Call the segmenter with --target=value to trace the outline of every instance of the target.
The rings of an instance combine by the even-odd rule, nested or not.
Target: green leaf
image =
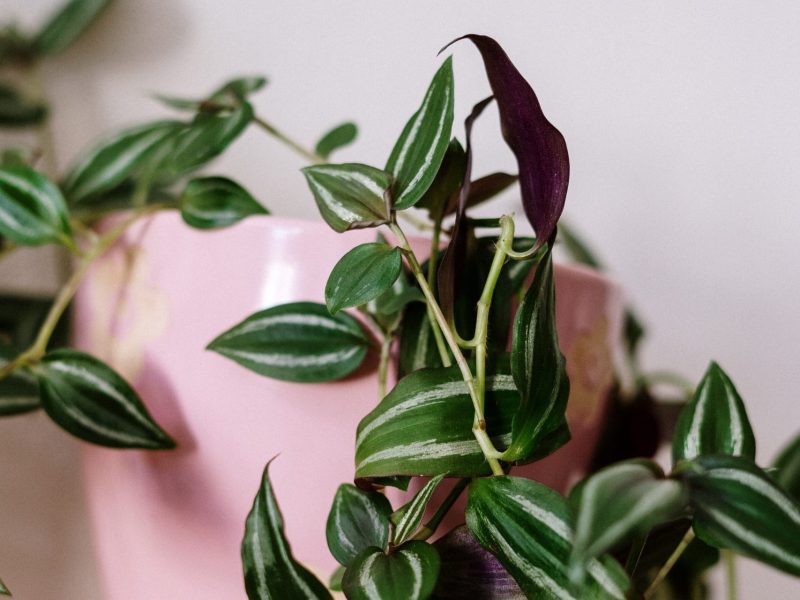
[[[393,248],[383,243],[366,243],[355,247],[342,257],[332,270],[325,288],[325,296],[328,309],[333,314],[345,308],[363,305],[376,298],[391,287],[402,271],[402,255],[399,248]]]
[[[112,0],[70,0],[45,24],[33,41],[34,48],[37,53],[43,55],[53,55],[61,52],[71,45],[96,19],[105,8],[110,4]]]
[[[755,458],[755,438],[747,416],[744,404],[732,381],[716,363],[712,362],[698,387],[692,400],[688,402],[681,412],[673,439],[673,462],[693,459],[699,456],[722,454]]]
[[[389,518],[392,511],[390,504],[384,495],[378,492],[369,492],[361,490],[350,484],[343,484],[338,488],[326,525],[326,536],[329,550],[340,564],[348,566],[357,554],[371,546],[385,548],[389,540]]]
[[[18,369],[0,381],[0,417],[25,413],[40,408],[39,393],[38,385],[34,377],[26,370]],[[0,349],[0,366],[7,364],[16,354],[15,350],[3,345]]]
[[[401,268],[401,273],[390,287],[373,300],[367,303],[367,311],[388,331],[394,331],[397,327],[407,305],[415,302],[424,303],[425,297],[417,286],[409,282],[409,279]]]
[[[248,191],[234,181],[224,177],[202,177],[190,180],[185,187],[180,199],[181,214],[184,221],[191,226],[200,229],[212,229],[226,227],[234,224],[251,215],[268,214],[267,210],[250,195]]]
[[[686,486],[680,481],[664,479],[660,467],[651,461],[635,460],[620,463],[606,468],[592,475],[581,486],[573,504],[578,508],[571,562],[577,575],[586,561],[616,547],[623,541],[635,535],[643,535],[656,525],[674,518],[687,507],[688,497]]]
[[[453,81],[452,58],[448,57],[436,73],[427,91],[420,107],[409,120],[396,143],[387,162],[386,170],[394,176],[393,196],[395,209],[402,210],[414,206],[423,196],[434,180],[449,144],[453,120]]]
[[[574,261],[598,270],[604,270],[603,266],[588,245],[583,241],[578,233],[570,226],[562,220],[559,224],[559,241],[564,244],[565,249]]]
[[[346,569],[345,567],[340,565],[334,571],[331,575],[329,579],[328,587],[331,591],[342,592],[342,580],[345,573]]]
[[[338,232],[342,232],[356,228],[374,227],[387,223],[391,214],[386,201],[387,191],[391,183],[391,176],[383,171],[366,165],[351,163],[334,165],[315,165],[302,169],[322,217],[331,228]]]
[[[424,600],[430,596],[435,586],[440,568],[440,559],[434,547],[422,541],[411,541],[387,554],[377,547],[368,548],[359,554],[348,568],[342,581],[343,589],[348,600]]]
[[[431,220],[438,223],[446,215],[455,211],[457,204],[457,194],[463,184],[467,165],[467,155],[461,143],[454,137],[450,142],[434,179],[420,200],[415,204],[419,208],[428,209]]]
[[[0,167],[0,234],[17,244],[35,246],[51,243],[60,243],[70,247],[74,247],[66,203],[58,188],[42,174],[28,167]]]
[[[511,363],[514,380],[522,398],[519,412],[514,420],[512,444],[504,454],[504,459],[509,461],[528,460],[548,455],[568,441],[569,437],[565,414],[569,390],[565,359],[559,347],[555,316],[555,288],[553,274],[551,245],[537,267],[536,275],[518,311],[514,325]]]
[[[408,306],[404,312],[400,334],[399,347],[399,357],[398,370],[401,377],[421,369],[442,367],[442,361],[436,344],[432,327],[427,316],[427,310],[425,304],[413,304]]]
[[[494,477],[472,480],[466,512],[467,525],[482,545],[493,553],[509,571],[528,598],[559,600],[605,599],[612,598],[623,600],[630,584],[622,568],[611,558],[590,559],[587,564],[587,577],[581,586],[572,585],[567,575],[573,533],[571,514],[566,500],[556,492],[532,480],[514,477]]]
[[[10,167],[31,166],[36,157],[33,148],[29,147],[9,147],[0,150],[0,167]]]
[[[395,546],[399,546],[413,537],[421,523],[428,504],[435,490],[445,476],[441,474],[429,480],[415,495],[412,500],[400,508],[391,515],[391,520],[394,526],[394,530],[392,542]]]
[[[800,576],[800,505],[749,459],[743,457],[718,455],[701,457],[682,464],[677,471],[689,484],[691,504],[694,510],[693,527],[698,537],[707,543],[718,548],[727,548],[765,563],[796,576]]]
[[[354,318],[344,313],[331,316],[325,305],[309,302],[299,302],[281,305],[257,312],[218,337],[207,348],[235,361],[254,372],[276,379],[305,383],[322,382],[340,379],[356,370],[365,358],[370,342],[360,325]]]
[[[119,375],[106,364],[91,356],[74,350],[63,349],[48,353],[37,366],[33,369],[39,384],[42,406],[47,414],[66,431],[83,440],[99,445],[120,448],[170,449],[175,447],[175,442],[157,425],[136,393]]]
[[[74,205],[88,202],[116,188],[128,180],[137,178],[144,171],[146,166],[163,148],[164,144],[185,125],[177,121],[156,121],[124,130],[102,141],[81,158],[68,174],[63,184],[64,192],[70,204]]]
[[[27,98],[16,89],[4,84],[0,84],[0,127],[25,127],[39,124],[44,120],[47,115],[47,107],[40,103]]]
[[[264,470],[261,485],[246,520],[244,537],[241,546],[241,553],[244,572],[245,587],[249,600],[310,600],[331,599],[332,597],[325,587],[314,575],[295,560],[284,532],[283,519],[268,474],[269,462]]]
[[[0,594],[8,596],[9,596],[13,595],[11,593],[2,580],[0,580]]]
[[[797,435],[780,453],[774,463],[775,472],[774,477],[779,484],[797,500],[800,500],[800,435]]]
[[[213,112],[233,108],[246,101],[251,93],[258,91],[266,85],[267,79],[262,76],[248,76],[234,79],[226,82],[204,99],[190,99],[157,94],[156,98],[165,105],[178,110]],[[233,104],[228,103],[233,100]]]
[[[358,131],[355,123],[349,122],[345,122],[335,127],[326,133],[317,143],[315,147],[315,153],[325,159],[329,157],[332,152],[353,143],[357,136]]]
[[[402,379],[392,391],[358,425],[356,441],[356,478],[366,478],[405,475],[440,475],[467,477],[489,474],[490,470],[472,432],[473,410],[467,387],[457,367],[416,371]],[[486,377],[486,409],[487,429],[496,447],[504,448],[510,439],[511,421],[519,405],[519,397],[507,368]]]

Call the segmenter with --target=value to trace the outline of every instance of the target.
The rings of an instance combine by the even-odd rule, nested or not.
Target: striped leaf
[[[0,126],[5,127],[25,127],[35,125],[43,121],[47,115],[47,106],[28,98],[16,89],[5,84],[0,83]]]
[[[402,210],[414,206],[423,196],[434,180],[450,141],[453,121],[453,79],[452,58],[448,57],[436,73],[419,108],[410,119],[403,130],[391,153],[385,169],[394,176],[393,197],[395,210]]]
[[[268,80],[262,76],[248,76],[234,79],[226,82],[204,99],[193,99],[157,94],[155,98],[170,108],[180,110],[213,112],[231,106],[231,100],[234,106],[246,101],[250,94],[263,88]]]
[[[166,142],[184,126],[179,121],[157,121],[127,129],[102,141],[81,158],[68,174],[62,186],[69,203],[73,205],[90,202],[99,198],[129,180],[134,179],[144,171],[147,164],[163,147]]]
[[[387,191],[391,183],[391,176],[383,171],[366,165],[351,163],[350,164],[318,165],[307,167],[302,170],[312,192],[321,215],[331,228],[340,233],[352,229],[378,226],[388,222],[390,212],[386,200]]]
[[[402,255],[399,248],[393,248],[384,243],[361,243],[342,257],[332,270],[325,288],[325,296],[328,309],[332,315],[345,308],[363,305],[390,289],[402,271]]]
[[[445,215],[455,212],[457,206],[458,192],[463,183],[467,164],[467,154],[458,139],[453,138],[449,144],[434,180],[416,205],[419,208],[424,208],[428,210],[431,220],[439,223]]]
[[[203,177],[189,180],[180,197],[180,207],[183,220],[191,226],[200,229],[212,229],[226,227],[234,224],[251,215],[268,214],[267,210],[250,195],[248,191],[237,183],[227,178],[221,177]]]
[[[394,530],[392,538],[392,542],[395,546],[399,546],[413,537],[421,523],[428,504],[435,490],[444,477],[444,475],[439,475],[429,480],[415,495],[412,500],[400,508],[391,515],[391,520],[394,526]]]
[[[324,305],[310,302],[298,302],[281,305],[257,312],[212,341],[207,348],[235,361],[254,372],[276,379],[308,383],[329,381],[343,378],[357,369],[365,358],[370,342],[358,322],[343,312],[332,317]]]
[[[315,147],[315,153],[321,157],[327,160],[331,153],[337,150],[353,143],[357,137],[358,131],[357,126],[351,122],[345,122],[335,127],[326,133],[317,143]]]
[[[538,265],[534,280],[518,310],[514,324],[511,363],[514,379],[521,396],[520,410],[514,420],[512,444],[504,454],[505,459],[511,461],[525,461],[543,457],[551,453],[569,440],[570,436],[565,415],[569,389],[569,382],[566,370],[566,362],[559,346],[555,317],[555,289],[553,275],[552,244]]]
[[[441,561],[440,575],[432,599],[437,600],[462,600],[466,598],[473,600],[522,600],[526,598],[519,586],[496,557],[481,546],[467,527],[463,525],[451,531],[433,544],[439,553]]]
[[[732,381],[716,363],[712,362],[699,385],[692,400],[682,409],[673,439],[673,461],[690,460],[700,456],[722,454],[755,458],[755,438],[747,416],[744,404]]]
[[[797,500],[800,501],[800,434],[780,452],[774,463],[775,470],[774,477],[779,484]]]
[[[38,385],[34,377],[26,370],[18,369],[0,381],[0,416],[8,416],[25,413],[40,408],[39,393]],[[7,364],[16,353],[6,346],[0,346],[0,366]]]
[[[571,561],[574,575],[580,574],[586,561],[616,547],[622,542],[635,535],[643,535],[656,525],[674,518],[687,507],[688,497],[686,486],[680,481],[664,479],[660,467],[651,461],[635,460],[620,463],[606,468],[591,476],[574,491],[570,500],[577,509],[577,515]]]
[[[331,596],[325,587],[314,575],[295,560],[284,532],[283,519],[268,474],[269,462],[264,470],[261,485],[246,520],[244,537],[241,546],[241,552],[246,592],[249,600],[331,600]]]
[[[112,0],[69,0],[42,28],[33,41],[34,50],[41,55],[53,55],[61,52],[71,45],[96,19],[103,10],[110,4]]]
[[[0,580],[0,595],[10,596],[12,595],[11,593],[2,580]]]
[[[557,493],[543,485],[527,479],[512,477],[493,477],[472,480],[466,512],[467,525],[483,547],[491,551],[511,574],[527,597],[542,600],[623,599],[630,584],[622,568],[611,558],[590,559],[586,566],[587,576],[581,585],[569,583],[568,568],[573,536],[572,517],[567,501]]]
[[[439,352],[436,345],[431,323],[428,318],[426,306],[420,303],[409,305],[404,312],[400,333],[398,370],[401,377],[425,368],[435,368],[443,366]]]
[[[440,562],[438,554],[434,547],[422,541],[411,541],[387,554],[377,547],[368,548],[361,553],[346,570],[342,583],[343,589],[348,600],[424,600],[429,598],[435,587],[440,568]]]
[[[389,520],[392,510],[387,498],[381,493],[363,491],[350,484],[343,484],[338,488],[326,525],[326,536],[329,550],[339,563],[346,566],[362,551],[371,546],[383,549],[387,546],[389,539]]]
[[[405,377],[358,425],[356,443],[356,478],[368,478],[401,475],[446,475],[464,477],[488,474],[490,470],[472,432],[473,410],[467,387],[457,367],[416,371]],[[511,376],[507,374],[493,374],[486,378],[486,407],[487,427],[496,447],[505,448],[510,438],[511,421],[519,405],[519,398]]]
[[[20,245],[36,246],[51,243],[59,243],[69,246],[74,246],[66,204],[60,191],[50,180],[40,173],[26,166],[0,168],[0,235]]]
[[[765,563],[793,575],[800,576],[800,505],[758,467],[747,458],[720,455],[697,458],[679,470],[690,485],[690,497],[694,512],[693,526],[698,536],[707,543],[718,548],[727,548]]]
[[[66,431],[83,440],[99,445],[120,448],[169,449],[175,447],[174,441],[156,424],[135,392],[119,375],[103,362],[80,352],[64,349],[48,353],[34,369],[39,384],[42,406],[47,414]]]

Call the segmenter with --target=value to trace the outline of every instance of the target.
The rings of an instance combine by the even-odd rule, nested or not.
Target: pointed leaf
[[[366,243],[355,247],[342,257],[331,272],[325,288],[326,303],[332,315],[345,308],[363,305],[372,300],[391,287],[402,271],[402,255],[399,248],[393,248],[383,243]]]
[[[707,543],[718,548],[728,548],[796,576],[800,576],[800,505],[748,458],[721,455],[696,458],[679,471],[689,483],[691,503],[694,509],[694,529],[698,536]]]
[[[445,476],[440,474],[428,481],[415,495],[412,500],[400,508],[391,515],[391,520],[394,525],[394,530],[392,542],[395,546],[399,546],[413,537],[421,523],[428,504],[435,490]]]
[[[344,313],[331,316],[325,305],[309,302],[300,302],[281,305],[257,312],[218,337],[207,348],[235,361],[254,372],[276,379],[306,383],[330,381],[342,378],[356,370],[362,363],[370,343],[363,330],[354,318]]]
[[[326,160],[333,152],[354,142],[357,136],[358,130],[356,124],[348,121],[335,127],[326,133],[317,143],[315,147],[315,153]]]
[[[342,580],[344,575],[346,571],[346,567],[339,565],[334,571],[331,575],[329,579],[328,588],[332,591],[336,591],[338,592],[342,591]]]
[[[25,413],[40,408],[39,393],[38,385],[34,377],[26,370],[18,369],[0,381],[0,417]],[[0,366],[6,365],[17,353],[10,348],[3,345],[0,348]]]
[[[388,222],[389,214],[385,197],[391,182],[391,175],[380,170],[366,165],[351,163],[353,164],[321,165],[307,167],[302,170],[315,199],[321,215],[331,228],[338,232],[356,228],[374,227]]]
[[[404,312],[400,335],[398,372],[401,377],[422,369],[442,367],[442,361],[435,340],[431,324],[427,316],[426,306],[422,304],[411,304]]]
[[[65,201],[59,189],[42,174],[28,167],[0,167],[0,234],[15,243],[22,245],[36,246],[51,243],[59,243],[69,246],[74,245]]]
[[[522,398],[519,412],[514,420],[512,444],[503,456],[510,461],[528,460],[545,456],[551,453],[569,440],[565,413],[569,390],[569,382],[566,371],[566,362],[559,346],[555,317],[555,289],[553,275],[552,252],[550,248],[539,262],[534,280],[518,310],[514,325],[511,364],[515,382]]]
[[[389,540],[389,518],[392,511],[391,506],[385,496],[378,492],[369,492],[361,490],[350,484],[343,484],[338,488],[326,525],[326,534],[329,551],[340,564],[348,566],[357,555],[370,546],[385,549]]]
[[[8,596],[9,596],[13,595],[11,593],[2,580],[0,580],[0,594]]]
[[[440,566],[438,554],[432,545],[419,541],[413,541],[407,543],[388,554],[375,547],[364,550],[348,567],[342,582],[342,586],[348,600],[425,600],[430,596],[435,586]]]
[[[83,440],[103,446],[123,448],[168,449],[176,447],[174,441],[157,425],[136,393],[117,373],[104,363],[84,353],[65,349],[48,353],[34,371],[40,387],[41,403],[46,413],[60,426],[68,432]]]
[[[732,381],[716,363],[712,362],[697,389],[693,398],[683,409],[679,418],[673,440],[673,459],[675,463],[684,459],[693,459],[699,456],[718,454],[727,454],[755,459],[755,438],[747,416],[744,404]]]
[[[620,565],[608,557],[590,560],[587,565],[587,576],[582,585],[572,585],[567,577],[572,535],[572,517],[566,500],[556,492],[531,480],[514,477],[494,477],[472,480],[466,512],[467,525],[484,548],[490,550],[509,571],[528,598],[555,600],[605,599],[612,598],[623,600],[630,584]]]
[[[458,39],[468,39],[476,45],[482,56],[491,88],[498,104],[503,135],[508,145],[515,154],[518,164],[523,206],[527,217],[536,232],[538,243],[543,243],[549,239],[555,230],[565,202],[569,178],[569,158],[566,144],[562,135],[547,119],[532,88],[515,67],[498,43],[490,37],[479,35],[468,35]]]
[[[210,229],[226,227],[234,224],[251,215],[268,214],[267,210],[250,195],[248,191],[234,181],[224,177],[203,177],[190,180],[185,187],[180,199],[181,214],[184,221],[191,226],[200,229]]]
[[[259,75],[234,78],[224,83],[209,96],[208,100],[212,102],[220,102],[232,97],[235,100],[241,103],[247,101],[249,95],[262,89],[267,83],[267,79]]]
[[[34,48],[37,53],[43,55],[52,55],[61,52],[71,45],[96,19],[105,8],[110,4],[112,0],[69,0],[44,26],[33,41]]]
[[[458,192],[463,183],[467,164],[467,155],[461,143],[454,137],[449,144],[434,180],[423,196],[416,205],[419,208],[424,208],[428,210],[431,220],[438,223],[446,215],[456,211],[458,203]]]
[[[47,114],[47,109],[45,105],[27,98],[16,89],[7,85],[0,83],[0,126],[5,127],[25,127],[35,125],[43,121]]]
[[[420,200],[435,178],[450,141],[453,119],[453,81],[452,58],[448,57],[436,73],[428,89],[421,105],[405,126],[391,153],[385,169],[394,176],[395,183],[393,189],[394,208],[399,211],[413,206]]]
[[[251,510],[247,517],[244,536],[241,547],[245,586],[249,600],[331,600],[332,597],[323,584],[311,573],[294,559],[290,546],[285,536],[282,516],[268,474],[269,462],[264,470],[262,481]]]
[[[505,190],[518,181],[518,176],[501,172],[497,172],[482,177],[471,182],[466,204],[467,209],[473,207],[491,199]]]
[[[800,501],[800,435],[797,435],[781,452],[774,462],[775,471],[774,477],[779,484],[797,500]]]

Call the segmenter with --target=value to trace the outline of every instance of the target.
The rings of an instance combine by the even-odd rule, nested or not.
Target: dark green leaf
[[[32,148],[26,147],[11,147],[0,150],[0,167],[10,167],[31,166],[35,159],[35,154]]]
[[[103,362],[83,353],[64,349],[48,353],[34,371],[39,384],[42,406],[47,414],[61,427],[76,437],[95,444],[111,447],[128,448],[167,449],[176,447],[174,441],[157,425],[136,393],[119,375]]]
[[[591,559],[586,565],[587,576],[581,586],[570,584],[568,570],[572,536],[572,517],[566,500],[556,492],[531,480],[513,477],[494,477],[472,480],[466,512],[467,525],[482,545],[493,553],[509,571],[528,598],[559,600],[605,599],[612,598],[623,600],[630,584],[622,568],[612,558]]]
[[[699,456],[719,454],[727,454],[755,459],[755,438],[747,416],[744,404],[732,381],[716,363],[712,362],[697,389],[693,398],[682,410],[673,439],[673,460],[676,464],[681,459],[693,459]]]
[[[2,580],[0,580],[0,594],[8,596],[12,595],[8,588],[7,588]]]
[[[38,385],[34,377],[27,370],[17,370],[4,379],[0,379],[0,416],[7,416],[25,413],[40,408],[39,393]],[[17,354],[12,349],[3,345],[0,349],[0,367],[6,364]]]
[[[593,252],[585,242],[571,226],[562,221],[559,226],[559,242],[564,244],[565,248],[573,260],[579,263],[598,270],[604,270],[603,266]]]
[[[440,474],[428,481],[415,495],[412,500],[400,508],[391,515],[391,520],[394,526],[394,530],[392,542],[395,546],[399,546],[413,537],[421,523],[428,504],[435,490],[445,476]]]
[[[329,311],[333,314],[345,308],[363,305],[376,298],[391,287],[402,271],[402,255],[399,248],[393,248],[383,243],[366,243],[355,247],[342,257],[331,272],[325,288],[325,297]]]
[[[453,81],[452,58],[448,57],[434,76],[420,107],[405,126],[391,153],[385,169],[394,176],[393,198],[395,209],[402,210],[413,206],[420,200],[435,178],[450,141],[453,119]]]
[[[229,110],[238,106],[243,102],[247,101],[249,95],[263,88],[267,82],[266,78],[259,76],[252,76],[233,79],[225,83],[204,99],[191,99],[158,94],[155,97],[164,104],[172,108],[179,110],[214,112],[221,110]]]
[[[329,581],[328,587],[331,591],[335,591],[339,592],[342,591],[342,581],[346,568],[340,565],[334,571],[331,575]]]
[[[69,0],[44,26],[33,41],[35,51],[42,55],[52,55],[61,52],[71,45],[95,20],[106,7],[110,4],[112,0]]]
[[[399,318],[407,305],[414,302],[425,303],[425,297],[417,286],[410,283],[408,278],[405,273],[401,270],[401,274],[390,287],[367,305],[369,312],[377,317],[380,322],[388,322],[392,323]],[[394,329],[393,326],[388,329]]]
[[[443,159],[436,175],[430,186],[415,206],[428,209],[431,220],[438,222],[447,214],[454,212],[457,206],[457,194],[462,185],[466,171],[467,159],[466,153],[460,142],[454,137],[447,148]]]
[[[569,440],[565,414],[569,388],[565,359],[559,347],[555,316],[555,290],[552,261],[552,250],[550,247],[539,263],[534,280],[518,310],[514,326],[511,364],[515,382],[522,398],[519,412],[514,420],[512,444],[504,454],[505,460],[514,461],[542,457],[551,453]]]
[[[425,304],[410,304],[404,312],[400,337],[398,370],[401,377],[422,369],[439,367],[443,366],[439,352],[436,345],[433,330],[427,315],[427,310]]]
[[[425,600],[431,595],[436,583],[440,567],[440,560],[434,547],[422,541],[411,541],[387,554],[377,547],[369,548],[360,553],[348,568],[343,579],[342,586],[348,600]]]
[[[302,170],[315,199],[321,215],[331,228],[338,232],[356,228],[374,227],[387,223],[389,218],[389,211],[386,200],[387,191],[391,183],[391,176],[383,171],[366,165],[352,163],[335,165],[318,165],[307,167]]]
[[[309,302],[298,302],[278,306],[257,312],[215,339],[207,348],[233,360],[257,373],[281,380],[307,383],[329,381],[339,379],[351,373],[361,365],[370,343],[358,322],[350,316],[344,313],[331,316],[325,305]]]
[[[467,387],[457,367],[416,371],[405,377],[358,426],[356,444],[356,477],[367,478],[400,475],[426,475],[433,476],[444,473],[450,476],[469,477],[491,472],[472,432],[473,410]],[[506,367],[496,374],[490,374],[486,380],[486,407],[487,429],[496,447],[504,448],[508,442],[512,418],[519,405],[519,396]]]
[[[335,127],[326,133],[317,143],[315,147],[315,153],[325,159],[329,157],[331,153],[354,142],[358,132],[356,124],[348,121]]]
[[[0,84],[0,127],[23,127],[36,125],[43,121],[47,115],[47,107],[39,102],[34,101],[19,93],[16,89],[4,84]]]
[[[775,470],[774,477],[779,484],[796,499],[800,501],[800,434],[781,451],[774,463]]]
[[[203,177],[190,180],[185,187],[180,199],[181,214],[184,221],[191,226],[200,229],[212,229],[230,226],[251,215],[268,214],[267,210],[250,195],[248,191],[234,181],[224,177]]]
[[[62,195],[58,188],[42,174],[28,167],[0,167],[0,234],[16,244],[35,246],[51,243],[60,243],[71,247],[74,246],[66,204]]]
[[[698,458],[682,465],[679,472],[689,482],[691,503],[694,509],[694,530],[701,539],[712,546],[731,549],[736,552],[766,563],[795,576],[800,576],[800,505],[748,458],[718,455]]]
[[[343,484],[338,488],[326,523],[326,536],[329,550],[340,564],[348,566],[357,554],[371,546],[386,548],[389,540],[389,518],[392,512],[391,506],[385,496],[378,492],[369,492],[361,490],[350,484]]]
[[[241,551],[244,573],[245,587],[249,600],[330,600],[332,597],[323,584],[312,574],[294,559],[290,546],[285,536],[282,516],[268,475],[269,462],[264,470],[262,481],[251,510],[247,517]]]

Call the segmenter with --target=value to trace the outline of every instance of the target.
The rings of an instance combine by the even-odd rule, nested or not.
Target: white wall
[[[354,118],[362,128],[359,143],[339,158],[382,164],[402,124],[418,102],[437,63],[436,52],[446,42],[465,32],[486,33],[500,41],[537,90],[545,111],[564,134],[570,147],[572,174],[566,217],[593,240],[648,321],[647,365],[652,368],[673,367],[696,380],[713,357],[730,372],[747,402],[759,442],[758,460],[768,464],[778,447],[800,428],[797,357],[800,353],[800,260],[797,230],[800,219],[800,6],[794,2],[735,2],[547,1],[332,2],[233,0],[119,0],[87,38],[45,70],[48,92],[57,103],[55,132],[60,163],[103,131],[165,113],[146,97],[152,91],[201,94],[231,74],[266,73],[272,82],[255,103],[260,113],[307,143],[341,119]],[[314,217],[315,209],[299,172],[300,160],[254,129],[213,170],[238,176],[277,214]],[[488,90],[476,51],[465,42],[455,47],[459,120]],[[746,563],[741,570],[741,597],[797,598],[800,585],[772,571]],[[500,142],[495,118],[485,118],[478,126],[476,170],[514,169],[512,157]],[[56,3],[52,0],[3,0],[0,17],[14,14],[35,23]],[[506,210],[519,210],[513,193],[502,202]],[[3,439],[2,454],[20,452]],[[4,529],[15,517],[2,514]]]

